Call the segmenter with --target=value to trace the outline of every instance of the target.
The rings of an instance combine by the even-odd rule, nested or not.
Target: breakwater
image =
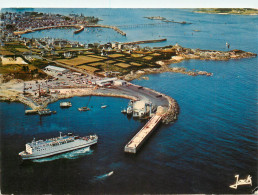
[[[120,34],[124,36],[126,36],[126,33],[121,30],[117,27],[116,26],[102,25],[85,25],[85,27],[94,27],[105,28],[109,28],[114,30]]]
[[[28,29],[24,31],[16,31],[15,30],[14,35],[20,35],[33,32],[35,31],[39,31],[44,30],[55,28],[71,28],[71,27],[75,28],[79,28],[78,30],[74,31],[75,34],[81,32],[84,28],[84,26],[82,25],[61,25],[57,26],[52,26],[42,27],[38,28]]]

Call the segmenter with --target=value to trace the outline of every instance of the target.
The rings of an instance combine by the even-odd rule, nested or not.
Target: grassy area
[[[93,67],[106,65],[106,63],[102,62],[98,62],[94,63],[91,63],[87,65],[93,66]]]
[[[201,13],[205,13],[222,14],[229,14],[246,15],[256,15],[258,14],[258,10],[257,9],[247,8],[210,8],[208,9],[198,9],[194,12]]]
[[[93,67],[85,65],[80,65],[82,66],[78,66],[78,68],[83,69],[87,71],[92,72],[99,71],[100,69]]]
[[[112,58],[124,57],[124,55],[122,54],[110,54],[109,57]]]
[[[1,57],[2,63],[3,65],[16,64],[28,64],[20,57]]]
[[[128,68],[132,65],[129,64],[123,63],[116,63],[115,65],[120,67],[123,68]]]
[[[131,54],[131,57],[135,58],[139,58],[145,56],[142,54]]]
[[[7,50],[3,48],[0,48],[0,55],[14,55],[14,53]]]
[[[67,59],[57,60],[57,61],[71,66],[72,65],[76,66],[81,65],[86,63],[90,63],[100,61],[102,60],[94,57],[86,56],[79,56],[71,59]]]
[[[28,52],[31,51],[26,48],[15,48],[17,51],[22,52]]]
[[[10,64],[4,66],[0,65],[0,74],[6,75],[4,76],[10,75],[9,79],[17,79],[28,80],[37,79],[46,78],[47,76],[43,71],[34,66],[29,64],[27,65]],[[27,69],[26,71],[24,67],[27,67]]]
[[[153,57],[149,56],[147,56],[142,59],[148,60],[148,61],[153,59]]]
[[[143,65],[138,63],[134,62],[129,63],[134,66],[141,66]]]

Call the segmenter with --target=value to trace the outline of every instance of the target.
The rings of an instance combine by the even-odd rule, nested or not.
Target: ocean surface
[[[135,156],[123,152],[124,146],[146,122],[128,118],[120,112],[128,103],[127,99],[104,97],[92,97],[89,104],[93,109],[88,112],[79,112],[77,108],[85,105],[90,97],[75,97],[68,99],[74,105],[68,109],[60,109],[59,104],[62,100],[49,105],[49,109],[58,111],[56,115],[41,117],[37,115],[28,116],[23,114],[28,107],[20,103],[0,102],[1,154],[1,193],[76,193],[86,194],[99,193],[250,193],[258,185],[257,170],[258,101],[257,90],[258,60],[254,58],[237,60],[221,61],[209,61],[191,60],[171,65],[206,71],[214,73],[212,77],[201,76],[195,77],[174,73],[167,73],[148,75],[149,80],[135,80],[134,83],[151,88],[166,94],[176,99],[180,107],[180,114],[178,120],[174,123],[160,126]],[[258,53],[258,16],[219,15],[194,13],[189,9],[28,9],[32,11],[65,14],[75,13],[98,17],[104,20],[99,23],[111,25],[125,25],[159,23],[161,21],[149,20],[143,16],[162,16],[170,20],[191,22],[192,24],[151,25],[136,27],[124,26],[120,28],[128,34],[124,37],[110,29],[88,29],[74,36],[72,29],[53,29],[22,35],[26,37],[46,37],[63,38],[84,43],[118,41],[125,42],[152,39],[167,38],[166,42],[144,45],[153,47],[168,45],[177,43],[185,47],[215,50],[227,50],[225,43],[230,43],[230,49],[238,49]],[[64,133],[71,132],[81,135],[96,133],[99,137],[98,145],[52,157],[23,163],[19,158],[18,153],[25,149],[25,143],[29,142],[34,138],[43,139],[59,135],[59,131]],[[243,179],[251,174],[253,185],[239,186],[237,190],[228,187],[236,182],[234,175],[239,173],[239,178]],[[1,11],[27,11],[15,9],[5,9]],[[106,109],[100,109],[103,104],[109,105]]]

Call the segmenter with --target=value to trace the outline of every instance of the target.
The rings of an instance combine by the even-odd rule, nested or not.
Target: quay
[[[150,43],[163,42],[168,40],[166,39],[158,39],[154,40],[148,40],[138,41],[130,42],[122,43],[125,45],[130,45],[139,44]]]
[[[143,144],[151,134],[156,128],[161,121],[163,116],[157,113],[144,125],[144,126],[128,143],[125,147],[124,150],[125,152],[132,153],[136,153]]]
[[[109,28],[114,30],[120,34],[124,36],[126,36],[126,33],[119,29],[119,28],[115,26],[103,25],[99,25],[96,24],[92,25],[85,25],[85,27],[96,27],[105,28]]]
[[[118,27],[106,25],[86,25],[82,26],[84,25],[80,25],[76,24],[78,25],[67,25],[51,26],[37,28],[29,29],[22,31],[16,31],[15,30],[14,35],[20,35],[33,32],[36,31],[44,30],[48,29],[57,28],[61,28],[70,27],[79,28],[79,29],[73,32],[76,34],[82,31],[86,27],[105,28],[109,28],[114,30],[124,36],[126,36],[126,33],[119,29]]]
[[[79,28],[78,30],[74,31],[75,34],[81,32],[83,29],[84,31],[84,26],[82,25],[61,25],[57,26],[52,26],[42,27],[38,28],[28,29],[24,31],[16,31],[15,30],[14,35],[20,35],[33,32],[38,31],[50,29],[55,28],[68,28],[66,27],[71,28],[71,27],[75,28]]]

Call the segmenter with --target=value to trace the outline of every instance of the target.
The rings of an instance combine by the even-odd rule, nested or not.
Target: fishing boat
[[[128,112],[126,111],[128,110],[124,109],[120,111],[122,112],[120,113],[126,114]]]
[[[47,157],[79,149],[87,147],[97,143],[98,139],[98,135],[91,135],[83,137],[75,136],[71,133],[69,133],[66,135],[62,136],[62,134],[60,131],[60,135],[61,136],[48,139],[44,140],[46,141],[41,140],[35,141],[35,137],[32,142],[25,145],[26,149],[23,151],[18,154],[20,155],[23,160],[36,159]]]
[[[41,116],[44,115],[51,115],[52,113],[53,112],[48,109],[41,109],[43,110],[38,110],[38,114]]]
[[[90,107],[89,109],[86,105],[86,107],[81,107],[77,109],[80,111],[90,111]]]
[[[91,97],[92,96],[90,96],[88,101],[85,107],[81,107],[77,109],[80,111],[90,111],[90,108],[88,107]]]

